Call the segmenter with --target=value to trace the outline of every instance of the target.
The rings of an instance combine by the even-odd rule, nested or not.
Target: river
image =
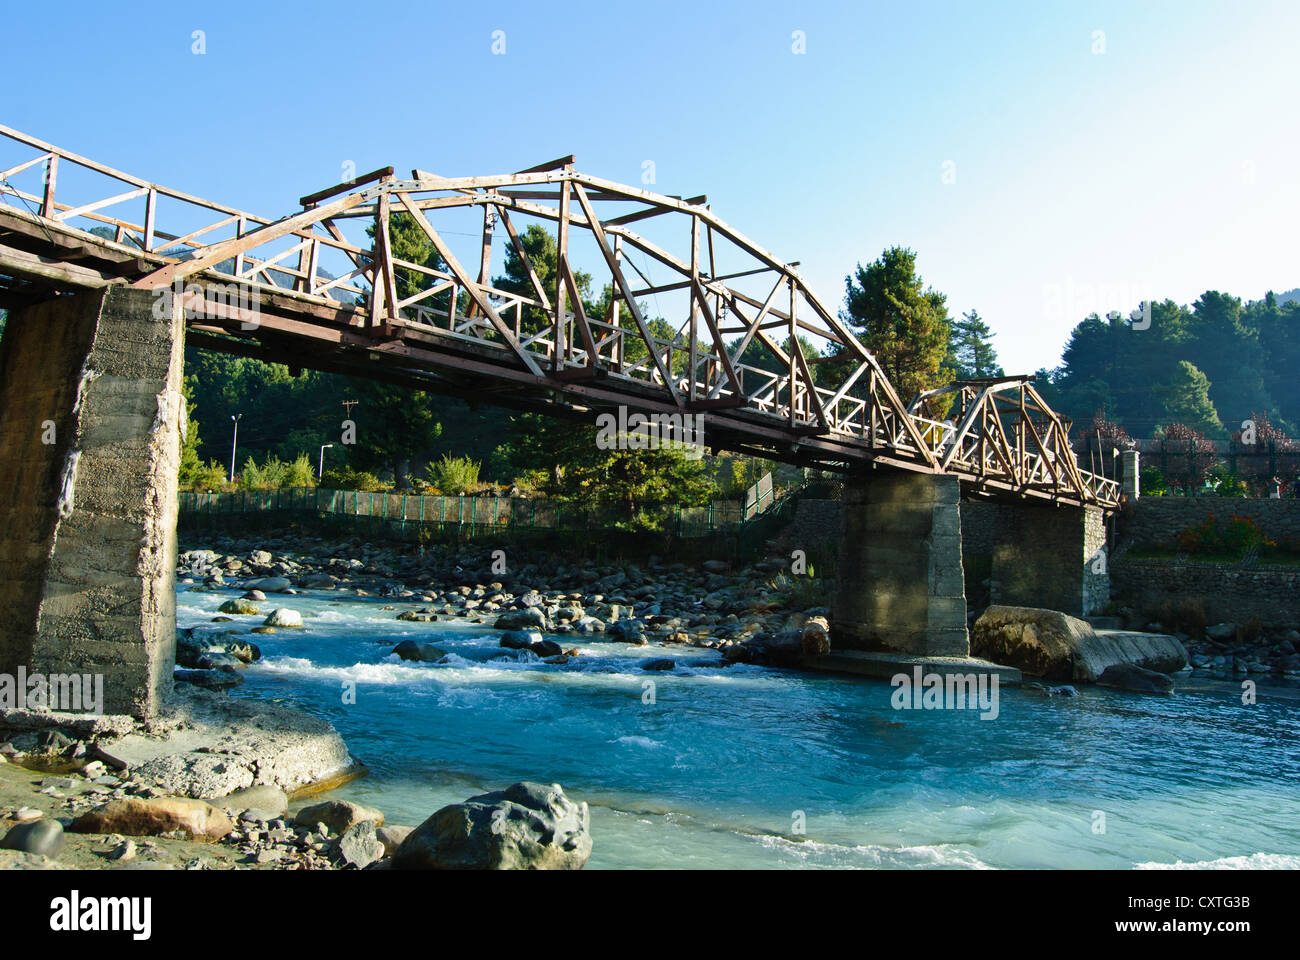
[[[1174,695],[1153,697],[1082,686],[1079,697],[1047,697],[1003,687],[996,719],[983,719],[977,710],[894,710],[887,682],[748,666],[705,667],[718,656],[708,649],[555,639],[582,654],[565,665],[546,665],[527,654],[501,649],[489,624],[399,622],[390,602],[307,591],[272,602],[301,611],[306,628],[253,637],[264,653],[232,695],[285,702],[331,720],[371,773],[331,794],[380,808],[391,823],[418,824],[441,806],[524,778],[556,783],[591,807],[594,850],[587,868],[1124,868],[1184,865],[1300,867],[1300,699],[1295,688],[1260,686],[1257,704],[1244,705],[1240,684],[1185,678]],[[177,625],[215,629],[257,625],[261,618],[237,617],[234,624],[210,624],[219,604],[241,591],[208,592],[179,588]],[[440,663],[401,662],[389,650],[408,637],[433,642],[451,655]],[[647,672],[640,664],[664,656],[678,663],[671,672]]]

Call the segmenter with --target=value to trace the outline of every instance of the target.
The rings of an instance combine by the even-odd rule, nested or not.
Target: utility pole
[[[351,408],[355,405],[359,405],[359,400],[345,400],[340,402],[345,406],[346,411],[346,415],[350,420],[351,416]]]
[[[323,477],[323,455],[324,449],[330,448],[335,444],[329,443],[321,446],[320,451],[318,474],[318,480]]]
[[[234,483],[238,422],[242,417],[242,413],[230,415],[234,425],[232,435],[232,448],[230,468],[230,482]]]

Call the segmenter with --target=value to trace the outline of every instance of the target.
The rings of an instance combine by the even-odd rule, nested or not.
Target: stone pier
[[[968,657],[969,643],[961,547],[959,480],[955,477],[881,470],[845,483],[838,597],[833,613],[832,649],[865,650],[933,657]]]
[[[998,512],[998,520],[993,535],[990,593],[992,604],[1049,608],[1078,618],[1102,612],[1110,600],[1109,571],[1105,516],[1099,508],[1038,505],[1027,502]]]
[[[117,285],[59,297],[10,312],[0,347],[0,671],[15,677],[20,667],[30,674],[97,674],[103,676],[104,712],[154,716],[170,688],[175,645],[176,484],[180,444],[183,319],[155,318],[153,294]]]

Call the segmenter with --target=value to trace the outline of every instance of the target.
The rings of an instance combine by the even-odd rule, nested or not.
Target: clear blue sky
[[[715,212],[777,255],[795,261],[824,302],[839,306],[846,272],[894,243],[915,248],[924,280],[947,294],[952,315],[976,307],[998,334],[995,343],[1010,373],[1055,365],[1070,328],[1090,310],[1130,309],[1145,297],[1189,302],[1208,287],[1251,298],[1300,286],[1300,55],[1300,3],[1077,3],[837,3],[739,2],[393,3],[109,4],[6,5],[6,86],[0,122],[153,181],[270,216],[294,212],[299,195],[339,181],[341,165],[419,167],[450,175],[505,172],[571,152],[586,173],[639,184],[644,160],[654,160],[660,193],[708,194]],[[505,55],[491,52],[495,30],[505,31]],[[194,30],[204,30],[205,54],[192,53]],[[793,31],[804,31],[806,53],[793,53]]]

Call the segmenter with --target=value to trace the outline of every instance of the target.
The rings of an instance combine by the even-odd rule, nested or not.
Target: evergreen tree
[[[972,379],[1004,376],[1003,368],[998,364],[996,351],[991,342],[995,334],[974,309],[956,319],[952,320],[946,364],[954,370],[958,379]]]

